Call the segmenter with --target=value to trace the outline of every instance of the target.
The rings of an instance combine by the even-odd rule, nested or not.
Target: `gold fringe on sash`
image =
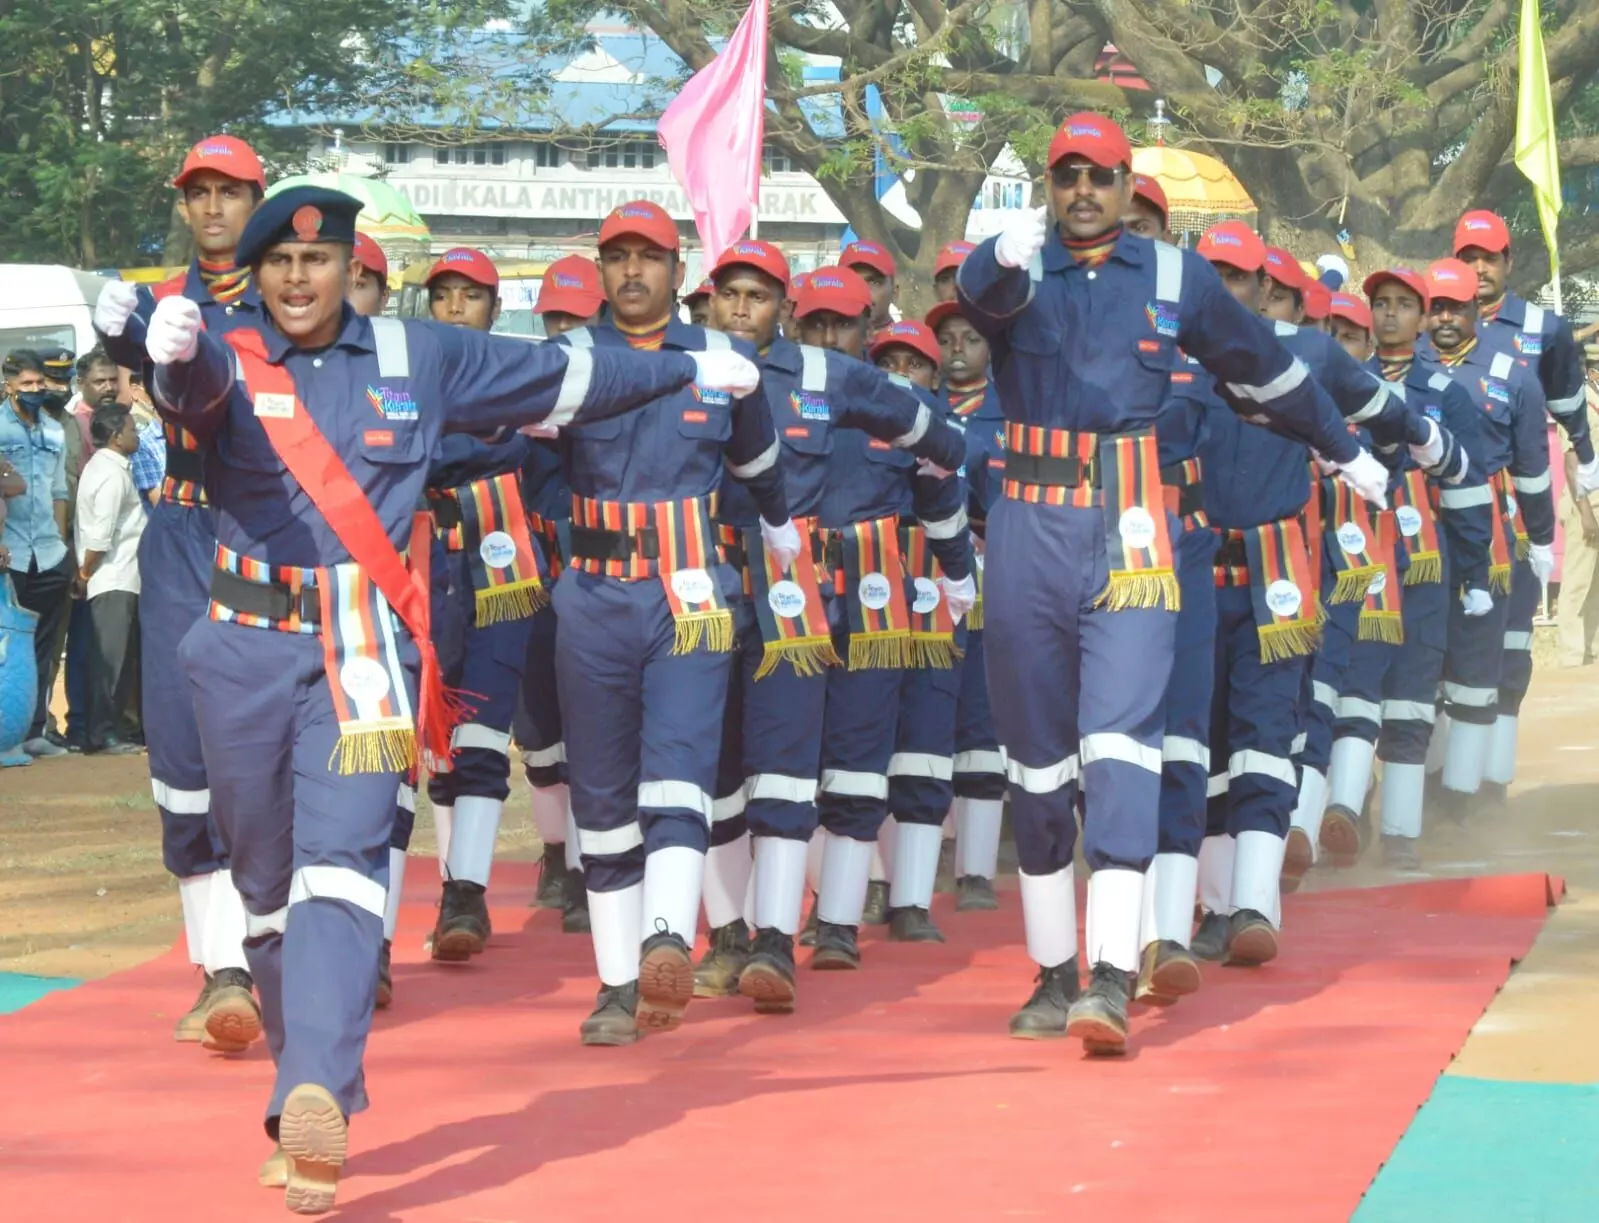
[[[1383,610],[1363,609],[1360,615],[1358,625],[1358,639],[1364,641],[1375,641],[1396,645],[1403,644],[1404,638],[1402,615],[1398,612]]]
[[[475,623],[478,627],[529,618],[549,604],[549,592],[540,579],[533,579],[508,585],[476,590],[475,595]]]
[[[1169,610],[1180,610],[1180,586],[1175,572],[1170,569],[1150,569],[1136,572],[1123,572],[1112,575],[1105,589],[1095,599],[1095,605],[1113,611],[1135,608],[1162,608]]]
[[[703,611],[674,612],[675,637],[672,655],[681,655],[693,652],[704,642],[707,650],[714,653],[723,653],[732,651],[734,636],[731,610],[721,608]]]
[[[1409,567],[1406,573],[1403,584],[1407,586],[1439,583],[1442,579],[1441,553],[1435,552],[1419,552],[1411,555]]]
[[[854,633],[850,635],[848,666],[849,670],[906,668],[910,654],[910,634],[908,629],[897,629],[866,634]]]
[[[800,677],[807,677],[821,673],[828,667],[838,666],[842,663],[830,638],[815,640],[800,639],[764,643],[762,659],[753,675],[757,681],[772,673],[786,659]]]
[[[417,763],[417,742],[413,723],[402,721],[397,724],[353,731],[342,731],[330,755],[328,769],[341,775],[408,772]]]

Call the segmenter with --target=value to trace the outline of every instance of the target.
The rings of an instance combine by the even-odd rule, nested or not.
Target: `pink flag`
[[[720,54],[691,78],[659,118],[658,135],[674,177],[688,195],[707,260],[712,262],[743,235],[757,215],[764,129],[765,79],[768,26],[766,0],[754,0]]]

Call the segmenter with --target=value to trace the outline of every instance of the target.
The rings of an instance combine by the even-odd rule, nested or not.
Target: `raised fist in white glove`
[[[1014,213],[1007,219],[996,238],[995,259],[1002,266],[1014,269],[1027,267],[1043,248],[1048,234],[1046,210],[1042,207]]]
[[[1368,452],[1362,449],[1351,462],[1339,465],[1339,477],[1365,500],[1381,509],[1387,508],[1386,494],[1389,478],[1389,471]]]
[[[1444,445],[1441,432],[1436,423],[1429,418],[1426,422],[1428,426],[1428,440],[1421,445],[1413,444],[1409,446],[1410,454],[1417,465],[1424,469],[1432,468],[1442,461],[1444,454]]]
[[[146,349],[152,361],[159,365],[187,362],[194,358],[198,350],[198,337],[203,327],[200,309],[196,303],[182,296],[170,296],[158,302],[150,320],[146,336]]]
[[[768,553],[776,563],[780,572],[786,572],[802,551],[802,540],[791,518],[779,526],[772,526],[762,519],[760,523],[761,534]]]
[[[1577,471],[1577,481],[1579,495],[1585,496],[1594,491],[1599,489],[1599,454],[1588,464],[1579,464]]]
[[[123,334],[128,319],[134,312],[138,301],[135,285],[118,280],[108,282],[98,296],[93,313],[93,324],[97,331],[109,337],[117,337]]]
[[[957,623],[968,613],[975,604],[977,593],[975,578],[969,573],[965,578],[955,581],[946,576],[940,577],[939,582],[953,620]]]
[[[1552,545],[1532,543],[1529,550],[1529,563],[1540,584],[1547,584],[1553,574],[1554,566],[1554,555]]]
[[[1489,592],[1479,589],[1467,589],[1462,596],[1462,603],[1464,614],[1469,617],[1478,617],[1488,614],[1494,606],[1493,599]]]
[[[695,384],[704,389],[725,392],[735,396],[745,396],[754,392],[760,383],[759,368],[747,358],[733,351],[723,349],[690,353],[697,367]]]

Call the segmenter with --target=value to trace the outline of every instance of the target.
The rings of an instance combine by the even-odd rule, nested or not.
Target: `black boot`
[[[888,920],[888,905],[890,886],[887,881],[869,881],[861,921],[861,925],[879,925],[886,924]]]
[[[490,929],[485,890],[482,885],[462,880],[449,880],[444,883],[436,923],[431,942],[431,959],[440,962],[464,962],[483,951],[490,933]]]
[[[740,977],[750,954],[750,939],[747,925],[741,918],[727,925],[713,929],[710,933],[710,946],[694,972],[694,997],[730,997],[738,993]]]
[[[794,1010],[797,988],[793,938],[773,928],[761,928],[756,931],[753,948],[738,979],[737,992],[753,1001],[756,1012],[763,1014],[787,1014]]]
[[[639,1033],[636,1018],[638,1002],[638,983],[634,981],[620,986],[602,986],[598,993],[594,1011],[583,1022],[580,1028],[582,1045],[612,1047],[629,1045],[636,1042]]]
[[[587,892],[583,873],[580,869],[568,872],[565,877],[562,922],[562,932],[570,934],[589,934],[591,930]]]
[[[1189,950],[1174,940],[1156,940],[1144,948],[1135,996],[1138,1001],[1155,1006],[1169,1006],[1182,997],[1197,991],[1202,980],[1197,960]]]
[[[1205,911],[1198,929],[1190,941],[1190,948],[1194,956],[1202,960],[1219,963],[1226,957],[1229,924],[1226,916]]]
[[[391,958],[392,942],[386,938],[382,945],[378,969],[378,977],[375,1000],[375,1008],[386,1009],[391,1005],[393,993]]]
[[[860,968],[861,958],[858,945],[858,927],[819,921],[814,953],[810,966],[815,970],[853,970]]]
[[[992,881],[982,876],[968,875],[957,879],[957,898],[954,909],[958,912],[998,910],[999,905]]]
[[[695,991],[695,973],[690,951],[684,939],[666,928],[664,921],[657,919],[657,931],[642,944],[637,1015],[638,1026],[645,1031],[669,1031],[678,1026]]]
[[[1028,1001],[1009,1021],[1009,1033],[1015,1038],[1035,1040],[1060,1038],[1066,1036],[1068,1011],[1081,995],[1078,959],[1074,956],[1062,965],[1041,969],[1035,979],[1035,989]]]
[[[892,941],[911,942],[945,942],[944,936],[932,920],[928,909],[912,906],[905,906],[889,909],[889,937]]]
[[[222,1052],[242,1052],[262,1034],[262,1020],[260,1007],[253,993],[253,977],[244,969],[226,968],[214,974],[205,1016],[203,1047]]]
[[[1127,1009],[1129,998],[1129,973],[1102,961],[1094,965],[1089,987],[1069,1008],[1066,1034],[1082,1040],[1086,1052],[1093,1055],[1113,1055],[1125,1052],[1127,1032]]]
[[[567,868],[565,862],[565,845],[546,845],[540,864],[539,882],[531,907],[543,909],[565,909]]]
[[[210,973],[204,973],[200,990],[190,1010],[180,1017],[175,1027],[174,1036],[175,1041],[187,1043],[201,1041],[205,1032],[205,1017],[211,994],[214,988],[214,979]]]
[[[1264,915],[1255,910],[1239,909],[1230,918],[1225,964],[1233,966],[1259,966],[1276,958],[1278,951],[1278,938],[1276,929]]]

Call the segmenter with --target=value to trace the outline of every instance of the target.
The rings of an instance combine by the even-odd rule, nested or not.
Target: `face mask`
[[[64,409],[70,398],[69,393],[53,390],[43,392],[45,409],[52,412],[58,412]]]
[[[36,415],[48,404],[51,392],[42,391],[20,391],[15,393],[15,401],[31,415]]]

